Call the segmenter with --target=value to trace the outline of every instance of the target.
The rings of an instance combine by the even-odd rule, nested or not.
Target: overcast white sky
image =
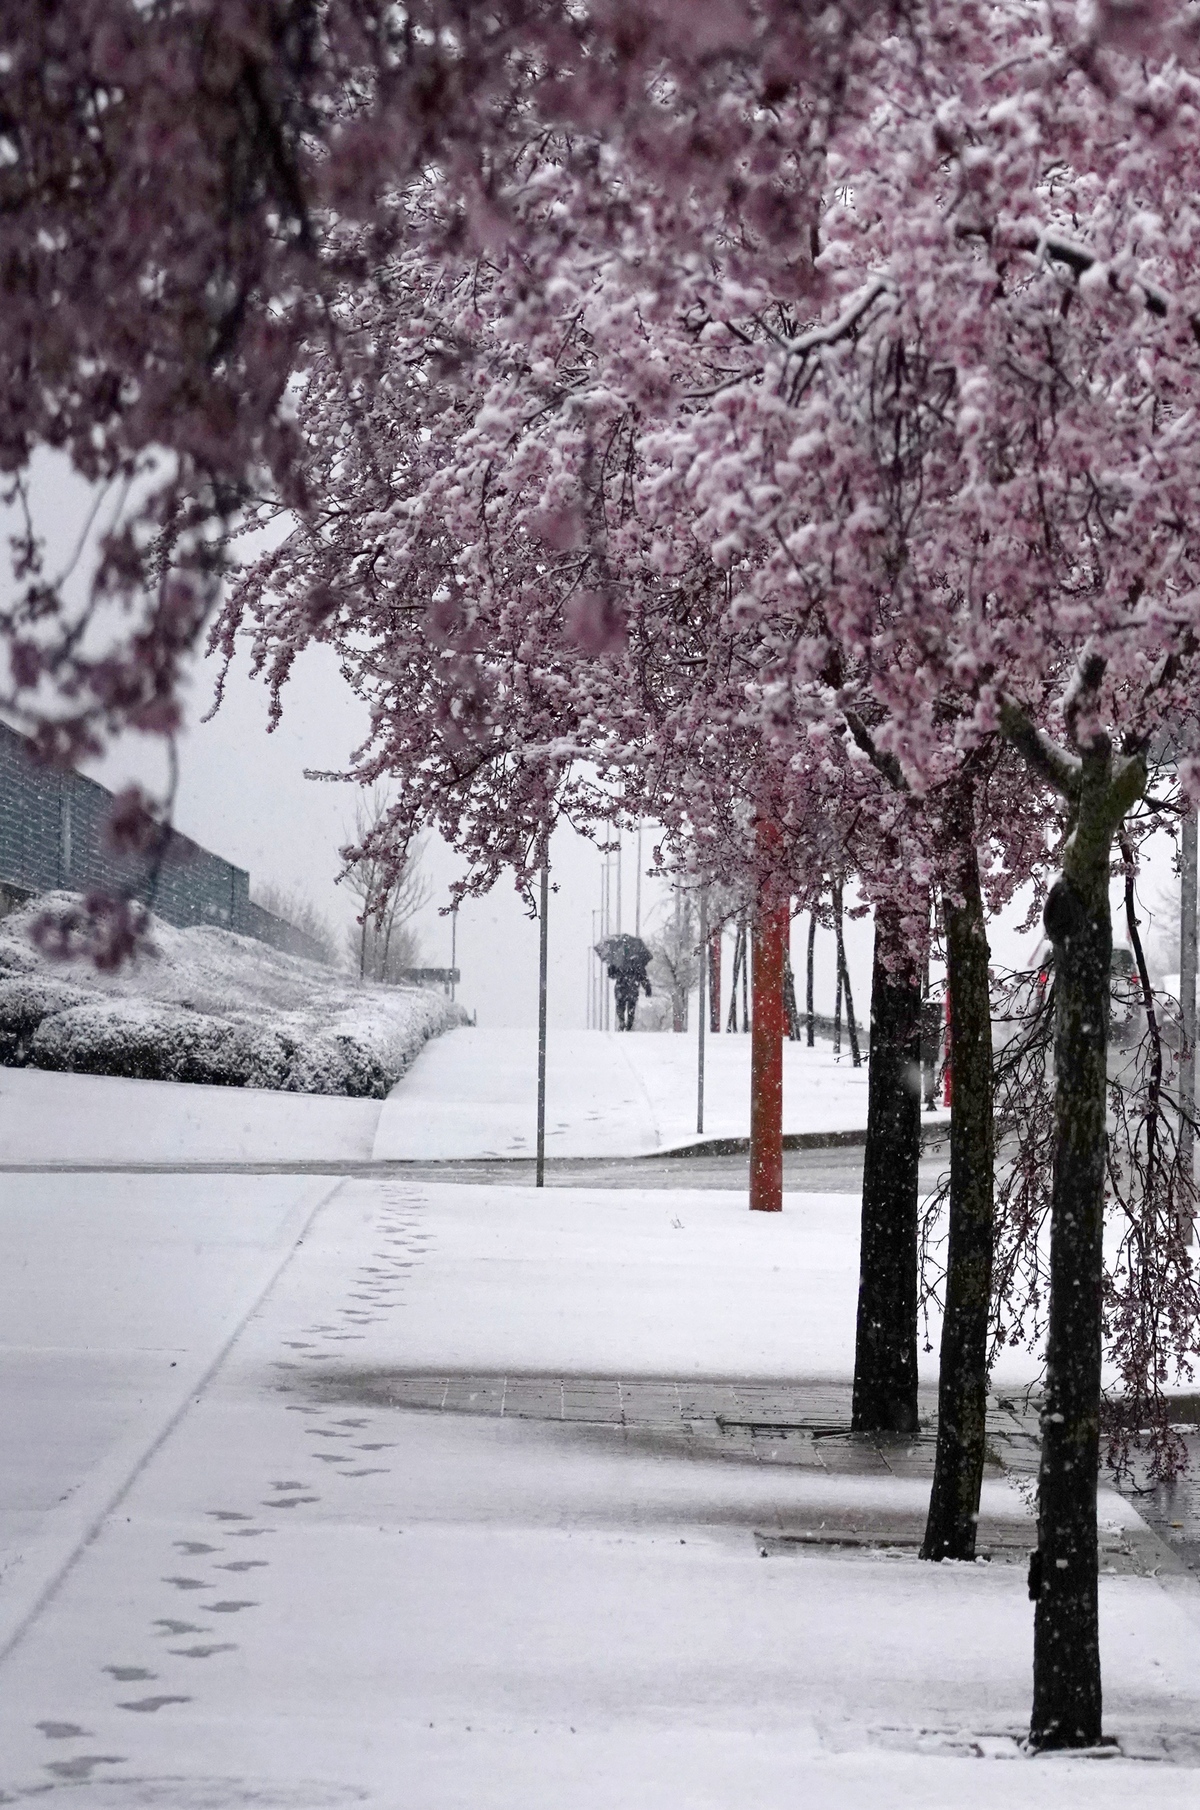
[[[252,884],[270,881],[304,892],[340,930],[353,922],[354,906],[337,884],[338,850],[351,831],[357,788],[305,779],[305,769],[342,769],[365,726],[363,707],[346,688],[328,651],[312,649],[299,660],[288,686],[282,724],[268,735],[265,686],[250,679],[244,663],[232,674],[223,708],[209,724],[200,721],[212,698],[213,663],[198,661],[188,703],[188,723],[180,745],[181,774],[175,822],[184,833],[250,872]],[[502,881],[488,898],[463,904],[458,925],[459,996],[483,1026],[519,1026],[537,1022],[537,929],[512,887]],[[560,830],[551,848],[555,891],[550,908],[550,1017],[554,1024],[577,1027],[585,1023],[593,913],[600,903],[603,859],[594,846],[568,830]],[[91,499],[85,487],[47,460],[38,468],[35,504],[52,548],[64,559],[86,521]],[[417,922],[426,965],[450,965],[451,921],[437,914],[460,867],[456,853],[435,840],[425,857],[434,897]],[[147,738],[128,737],[89,770],[113,788],[133,777],[161,790],[165,770],[161,746]],[[869,919],[846,919],[846,940],[856,1007],[864,1019],[868,1010],[872,932]],[[1005,966],[1030,962],[1038,938],[1015,934],[1018,911],[991,927],[993,958]],[[832,934],[818,933],[816,999],[818,1011],[832,1011],[835,975]],[[623,929],[634,929],[636,840],[628,834],[623,848]],[[1163,846],[1142,896],[1149,907],[1172,885],[1169,847]],[[643,879],[643,930],[668,906],[662,881]],[[793,925],[793,966],[803,974],[805,921]],[[649,825],[642,840],[646,866],[650,860],[654,832]]]

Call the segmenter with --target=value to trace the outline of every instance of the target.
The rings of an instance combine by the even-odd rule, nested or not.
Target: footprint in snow
[[[60,1778],[72,1782],[83,1782],[89,1780],[96,1766],[115,1765],[125,1763],[128,1756],[119,1756],[108,1754],[88,1754],[76,1756],[72,1759],[47,1763],[46,1768]]]
[[[108,1664],[100,1668],[119,1682],[151,1681],[156,1678],[157,1674],[143,1667]]]
[[[161,1581],[167,1582],[184,1591],[204,1589],[208,1587],[206,1581],[184,1576],[165,1576]]]
[[[256,1601],[249,1599],[232,1599],[217,1602],[206,1606],[206,1612],[215,1613],[236,1613],[247,1607],[258,1606]]]
[[[179,1540],[172,1544],[186,1556],[196,1556],[216,1552],[221,1549],[199,1541]]]
[[[176,1637],[193,1633],[199,1634],[211,1632],[201,1626],[168,1618],[158,1618],[150,1624],[159,1628],[168,1636]]]
[[[47,1720],[38,1722],[35,1726],[46,1738],[55,1740],[85,1736],[90,1737],[91,1732],[72,1722]]]
[[[186,1703],[192,1700],[189,1696],[171,1694],[154,1696],[138,1700],[118,1703],[117,1707],[130,1711],[144,1713],[153,1713],[165,1706],[177,1703]]]
[[[173,1655],[201,1659],[206,1658],[225,1651],[237,1650],[236,1643],[225,1642],[206,1645],[197,1645],[189,1648],[169,1650]]]

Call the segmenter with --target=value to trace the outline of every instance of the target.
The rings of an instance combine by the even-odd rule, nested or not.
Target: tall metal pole
[[[611,929],[611,856],[606,846],[602,871],[602,905],[601,909],[602,939],[608,939]],[[606,1032],[610,1030],[610,1005],[609,990],[605,965],[602,960],[601,974],[602,1029]]]
[[[616,931],[618,935],[622,933],[623,925],[622,896],[622,837],[618,829],[616,852]]]
[[[456,997],[456,980],[455,975],[457,967],[456,952],[457,918],[458,910],[457,903],[452,910],[452,938],[450,994],[452,1002]]]
[[[698,1084],[697,1107],[697,1134],[704,1132],[705,1051],[706,1015],[705,1006],[706,984],[706,971],[708,960],[707,891],[703,886],[700,890],[700,930],[699,947],[700,951],[698,1013]]]
[[[642,826],[639,820],[637,831],[637,869],[635,887],[635,935],[640,936],[641,900],[642,866]]]
[[[545,1143],[546,1053],[547,1034],[548,912],[548,860],[543,863],[540,882],[540,913],[538,1059],[536,1187],[544,1187]]]
[[[1195,805],[1189,805],[1182,824],[1181,871],[1181,916],[1180,971],[1182,1049],[1180,1071],[1180,1091],[1185,1113],[1180,1130],[1180,1158],[1184,1173],[1190,1180],[1194,1172],[1194,1134],[1192,1121],[1196,1100],[1196,993],[1197,959],[1197,814]],[[1186,1244],[1195,1242],[1195,1221],[1189,1209],[1180,1229]]]

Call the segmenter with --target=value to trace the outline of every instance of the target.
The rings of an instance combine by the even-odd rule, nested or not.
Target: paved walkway
[[[928,1426],[911,1442],[852,1438],[845,1383],[710,1375],[627,1376],[416,1365],[418,1301],[437,1262],[462,1213],[416,1183],[370,1181],[312,1192],[316,1216],[265,1183],[229,1189],[224,1222],[232,1236],[260,1193],[258,1302],[230,1298],[227,1321],[239,1327],[218,1364],[196,1362],[182,1399],[169,1401],[38,1604],[0,1679],[0,1803],[60,1793],[79,1810],[263,1810],[370,1804],[382,1810],[513,1810],[543,1803],[602,1810],[633,1803],[720,1810],[749,1798],[766,1810],[807,1802],[955,1810],[963,1802],[1051,1810],[1082,1799],[1081,1760],[964,1774],[946,1763],[983,1755],[1016,1759],[1028,1709],[1029,1607],[1018,1570],[1031,1524],[1011,1477],[1028,1474],[1035,1450],[1024,1404],[996,1397],[983,1529],[994,1566],[928,1567],[914,1560],[932,1453]],[[1164,1551],[1106,1497],[1106,1711],[1123,1755],[1178,1762],[1155,1770],[1156,1804],[1182,1810],[1193,1801],[1200,1707],[1193,1669],[1195,1584],[1185,1605],[1161,1589]],[[111,1304],[131,1344],[157,1272],[132,1270],[119,1250],[111,1263],[127,1292]],[[107,1183],[79,1299],[93,1299],[106,1237],[130,1210],[115,1179]],[[497,1245],[480,1262],[483,1319],[512,1298],[512,1256]],[[1092,1810],[1121,1810],[1138,1778],[1119,1756],[1086,1791]],[[147,1251],[163,1236],[154,1218],[185,1189],[140,1183]],[[614,1323],[618,1350],[640,1311],[661,1312],[663,1300],[630,1295]],[[161,1264],[186,1294],[188,1223]],[[53,1185],[81,1216],[95,1197],[57,1177]],[[37,1213],[45,1226],[56,1196],[48,1182]],[[280,1262],[289,1222],[294,1255]]]
[[[806,1470],[832,1477],[932,1479],[936,1444],[936,1390],[920,1390],[920,1431],[914,1436],[851,1433],[851,1387],[844,1382],[600,1377],[336,1370],[324,1376],[319,1368],[309,1372],[305,1385],[319,1401],[477,1417],[554,1423],[590,1430],[641,1449]],[[1130,1520],[1101,1534],[1101,1567],[1103,1575],[1194,1573],[1200,1585],[1200,1434],[1191,1434],[1194,1469],[1173,1486],[1145,1495],[1134,1478],[1124,1488],[1146,1526]],[[1001,1391],[989,1397],[986,1479],[1018,1478],[1026,1485],[1027,1516],[989,1513],[986,1498],[980,1524],[979,1556],[1023,1564],[1036,1542],[1032,1493],[1040,1447],[1037,1401]],[[770,1549],[791,1542],[833,1546],[912,1547],[921,1545],[925,1517],[884,1505],[869,1513],[859,1507],[800,1520],[791,1512],[760,1533]]]
[[[648,1155],[694,1141],[697,1134],[697,1048],[695,1035],[635,1035],[551,1029],[548,1042],[546,1148],[550,1157],[583,1158]],[[382,1105],[372,1153],[377,1160],[472,1159],[529,1155],[535,1146],[537,1049],[534,1031],[461,1028],[431,1041]],[[848,1055],[837,1061],[827,1043],[813,1048],[784,1043],[784,1130],[796,1134],[862,1130],[866,1123],[867,1067],[854,1068]],[[749,1036],[717,1035],[706,1040],[705,1134],[710,1138],[746,1138],[749,1130]]]

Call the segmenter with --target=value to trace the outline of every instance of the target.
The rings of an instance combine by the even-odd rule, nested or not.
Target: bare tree
[[[301,933],[314,945],[317,959],[331,966],[337,966],[338,959],[336,935],[328,920],[298,887],[286,888],[274,882],[257,883],[252,889],[253,902]]]
[[[691,893],[682,887],[676,887],[672,904],[662,929],[649,940],[652,953],[651,979],[656,989],[669,996],[672,1006],[672,1030],[679,1032],[687,1030],[688,996],[699,981],[699,952],[693,918]]]
[[[400,868],[369,851],[389,812],[388,800],[378,786],[357,802],[353,844],[366,851],[350,864],[340,880],[358,903],[357,925],[348,933],[347,948],[361,979],[393,983],[403,977],[404,970],[418,964],[419,940],[410,922],[432,897],[432,883],[421,870],[424,841],[413,844]]]
[[[344,952],[352,967],[359,972],[360,978],[375,982],[394,984],[403,982],[410,970],[420,966],[423,952],[419,934],[408,924],[393,925],[390,930],[381,928],[374,918],[347,926],[344,942]]]

